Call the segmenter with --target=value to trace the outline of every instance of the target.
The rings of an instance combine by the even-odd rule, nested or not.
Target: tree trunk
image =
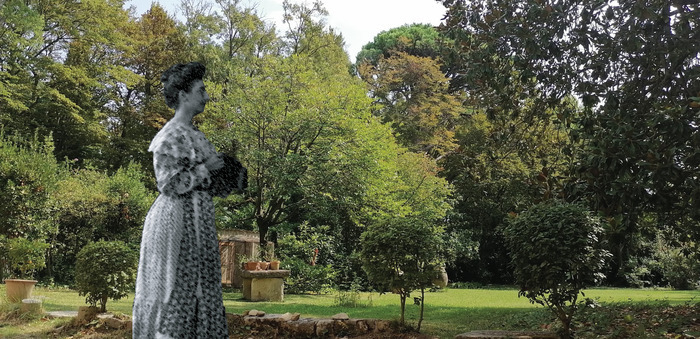
[[[562,331],[561,336],[562,339],[570,339],[571,337],[571,325],[572,315],[561,314],[560,313],[559,318],[562,323],[563,327]]]
[[[267,242],[266,240],[266,236],[269,228],[269,226],[265,218],[258,216],[260,217],[256,217],[256,222],[258,226],[259,232],[259,240],[260,246],[265,246]]]
[[[420,314],[419,321],[417,327],[417,331],[420,332],[421,326],[424,316],[424,307],[425,301],[424,296],[425,298],[424,290],[426,289],[422,288],[421,289],[421,297]]]
[[[406,298],[406,294],[402,292],[403,293],[400,293],[401,303],[401,307],[400,324],[403,325],[404,325],[405,304]]]
[[[103,296],[100,302],[101,303],[101,307],[100,312],[102,313],[106,312],[106,305],[108,297],[107,296]]]

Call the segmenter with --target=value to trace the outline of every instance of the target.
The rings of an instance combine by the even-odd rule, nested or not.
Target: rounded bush
[[[536,205],[518,216],[510,219],[504,233],[511,256],[511,263],[515,279],[521,290],[519,294],[528,298],[531,302],[545,305],[554,311],[565,327],[563,337],[568,337],[571,321],[580,291],[586,287],[595,285],[604,277],[601,272],[608,254],[601,246],[599,239],[602,232],[601,220],[581,205],[562,202],[552,202]]]
[[[100,241],[87,244],[77,255],[75,280],[80,296],[86,296],[86,303],[96,307],[98,301],[101,305],[101,312],[105,312],[107,299],[119,300],[133,290],[136,278],[138,259],[138,254],[133,251],[124,243],[120,241]]]
[[[606,253],[600,249],[599,238],[602,232],[601,221],[580,205],[559,202],[536,205],[511,220],[504,233],[511,256],[511,263],[517,283],[525,289],[523,294],[538,293],[547,293],[557,289],[577,293],[581,289],[596,284],[602,277],[601,273]]]

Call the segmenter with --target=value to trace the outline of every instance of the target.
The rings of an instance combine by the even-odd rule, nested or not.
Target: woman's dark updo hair
[[[163,85],[163,91],[165,98],[166,105],[173,109],[177,109],[178,103],[178,96],[180,89],[186,92],[190,91],[195,81],[202,80],[206,70],[203,64],[196,62],[192,62],[185,64],[176,64],[164,72],[160,79]]]

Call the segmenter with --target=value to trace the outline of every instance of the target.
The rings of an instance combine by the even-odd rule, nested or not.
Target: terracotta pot
[[[245,263],[245,269],[251,271],[256,270],[258,263],[254,261],[250,261]]]
[[[275,260],[270,262],[270,270],[279,270],[280,262],[281,261]]]
[[[6,293],[9,301],[15,303],[20,303],[23,299],[27,299],[32,296],[32,292],[34,287],[37,282],[36,280],[12,279],[5,279],[6,289]]]
[[[264,262],[265,261],[257,263],[259,264],[259,270],[267,270],[269,266],[269,262]]]

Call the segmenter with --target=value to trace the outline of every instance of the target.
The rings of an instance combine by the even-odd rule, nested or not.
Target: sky
[[[321,0],[328,11],[327,24],[343,35],[345,42],[345,49],[348,53],[351,61],[355,62],[355,57],[364,45],[372,41],[378,33],[407,24],[418,23],[436,25],[440,23],[445,12],[445,8],[435,0]],[[282,27],[282,4],[283,0],[244,0],[243,4],[247,7],[254,5],[258,10],[259,15],[265,20],[274,23],[279,31]],[[152,2],[158,2],[170,15],[177,16],[180,0],[127,0],[126,6],[135,6],[136,14],[140,15],[149,9]],[[307,1],[291,0],[292,3],[311,3],[311,0]]]

